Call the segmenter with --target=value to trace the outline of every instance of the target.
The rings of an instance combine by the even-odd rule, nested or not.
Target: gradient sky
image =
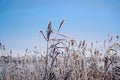
[[[50,20],[52,21],[52,25],[54,28],[54,30],[57,30],[59,24],[64,18],[65,22],[60,32],[62,33],[78,39],[79,40],[84,40],[84,39],[89,42],[92,41],[102,41],[106,38],[108,33],[113,36],[118,35],[120,36],[120,0],[0,0],[0,42],[1,42],[6,45],[7,50],[11,50],[19,52],[20,51],[24,51],[26,48],[31,49],[35,46],[38,46],[39,49],[43,49],[42,45],[45,45],[42,38],[39,35],[39,31],[42,30],[45,32],[46,28],[47,25]]]

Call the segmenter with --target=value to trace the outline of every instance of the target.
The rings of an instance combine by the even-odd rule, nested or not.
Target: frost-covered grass
[[[98,43],[100,42],[91,42],[89,47],[85,40],[78,42],[74,39],[59,33],[59,31],[64,21],[62,21],[56,33],[55,37],[50,37],[53,31],[52,30],[51,22],[49,22],[47,30],[47,34],[46,37],[42,31],[40,31],[40,35],[41,33],[45,39],[47,43],[47,48],[45,52],[33,51],[33,53],[35,53],[39,54],[33,57],[32,57],[28,54],[28,50],[26,48],[26,52],[25,56],[22,56],[22,57],[18,55],[17,57],[12,57],[12,50],[9,54],[8,52],[8,56],[1,56],[0,59],[0,80],[119,80],[120,78],[120,49],[119,36],[113,37],[109,35],[107,40],[104,40],[103,45],[99,45]],[[6,52],[1,43],[0,45],[1,53]],[[94,46],[97,45],[98,47]]]

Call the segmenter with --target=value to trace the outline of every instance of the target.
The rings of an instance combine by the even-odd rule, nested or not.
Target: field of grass
[[[98,43],[100,42],[92,42],[89,44],[87,44],[85,40],[78,42],[75,39],[65,35],[59,33],[60,28],[61,28],[64,21],[64,19],[60,24],[60,25],[57,32],[56,31],[55,37],[51,37],[51,36],[53,32],[51,24],[51,22],[49,22],[46,35],[45,35],[41,29],[40,34],[43,36],[47,43],[47,47],[46,51],[42,53],[43,52],[33,51],[33,52],[39,54],[35,57],[31,57],[27,52],[28,51],[26,48],[26,54],[23,56],[12,57],[12,52],[11,50],[9,54],[8,52],[8,56],[4,56],[5,55],[3,53],[7,52],[6,51],[3,45],[0,42],[0,48],[1,52],[0,54],[3,54],[0,58],[0,80],[120,80],[120,49],[119,36],[111,37],[113,36],[108,35],[108,39],[106,40],[104,40],[103,44],[99,45]]]

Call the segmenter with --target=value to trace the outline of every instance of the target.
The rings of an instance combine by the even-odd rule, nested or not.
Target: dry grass
[[[59,33],[59,31],[64,21],[64,19],[60,24],[60,25],[56,34],[55,37],[51,38],[50,36],[53,31],[52,32],[52,27],[51,22],[49,22],[47,30],[47,35],[44,35],[43,31],[40,31],[40,32],[43,36],[47,42],[47,47],[46,52],[42,53],[37,51],[33,51],[34,53],[38,53],[39,54],[35,57],[32,57],[28,55],[28,49],[26,49],[26,53],[25,56],[21,57],[12,57],[12,51],[9,52],[11,53],[8,53],[8,56],[4,56],[5,51],[6,53],[5,46],[0,43],[0,49],[3,56],[0,57],[0,80],[120,80],[120,47],[119,38],[117,35],[115,38],[108,35],[108,39],[104,41],[103,45],[97,45],[98,47],[94,46],[99,43],[91,43],[91,45],[89,47],[85,40],[84,41],[80,41],[80,43],[76,42],[76,40],[74,39]],[[60,36],[61,38],[58,37]]]

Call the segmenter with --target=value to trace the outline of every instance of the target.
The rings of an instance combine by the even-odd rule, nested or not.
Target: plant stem
[[[48,63],[48,43],[49,41],[47,39],[47,47],[46,51],[45,64],[45,75],[43,79],[43,80],[47,80],[48,78],[48,72],[47,74],[48,70],[47,71]]]

